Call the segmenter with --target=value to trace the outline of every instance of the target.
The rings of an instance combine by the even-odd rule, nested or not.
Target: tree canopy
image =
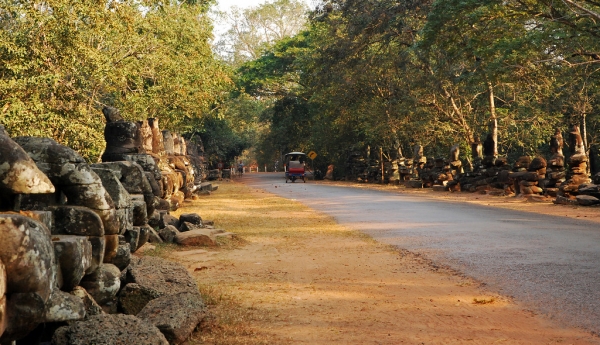
[[[171,130],[185,130],[191,119],[204,119],[232,84],[226,67],[213,56],[209,42],[212,37],[212,25],[206,14],[211,1],[162,2],[154,1],[109,1],[105,2],[53,0],[42,2],[0,0],[0,121],[12,135],[48,136],[74,148],[91,160],[96,160],[103,150],[103,120],[99,110],[106,104],[120,108],[124,117],[131,120],[139,120],[151,117],[161,117],[161,125]]]
[[[368,147],[383,147],[389,154],[399,149],[408,153],[414,144],[422,144],[428,156],[446,156],[451,145],[460,144],[464,158],[468,158],[470,142],[483,137],[496,125],[498,129],[498,153],[512,157],[545,153],[550,135],[557,126],[565,129],[572,124],[585,124],[588,129],[586,138],[592,148],[598,143],[598,69],[600,61],[600,47],[598,42],[600,5],[594,1],[570,1],[430,0],[426,1],[358,0],[325,1],[314,11],[305,30],[292,38],[281,41],[256,59],[238,68],[237,86],[255,97],[270,95],[274,97],[263,118],[270,127],[261,145],[284,149],[301,148],[316,150],[322,160],[343,165],[350,152]]]

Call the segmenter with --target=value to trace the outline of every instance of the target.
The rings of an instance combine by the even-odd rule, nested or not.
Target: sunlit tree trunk
[[[492,83],[488,82],[489,97],[490,115],[490,129],[492,137],[494,144],[494,157],[498,157],[498,127],[497,120],[495,103],[494,98],[494,93]]]

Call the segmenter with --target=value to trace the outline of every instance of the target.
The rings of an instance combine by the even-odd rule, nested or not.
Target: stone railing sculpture
[[[32,345],[52,339],[53,344],[76,344],[82,337],[98,343],[115,343],[111,340],[97,337],[121,334],[119,341],[134,344],[174,344],[184,341],[204,316],[205,309],[195,281],[183,267],[155,258],[144,260],[131,255],[147,242],[174,242],[184,245],[216,245],[216,237],[232,235],[216,229],[195,214],[182,215],[177,219],[169,213],[195,192],[214,188],[194,177],[193,159],[186,156],[186,142],[178,140],[179,151],[168,154],[163,149],[164,141],[156,119],[137,123],[125,121],[115,108],[105,108],[107,148],[100,163],[89,165],[77,152],[48,138],[23,137],[11,138],[0,125],[0,235],[3,239],[0,249],[0,344],[18,340]],[[189,312],[182,313],[172,308],[185,308],[172,303],[172,294],[179,294]],[[118,331],[97,332],[96,327],[100,329],[116,327]],[[170,327],[155,327],[168,319]],[[70,326],[55,329],[68,321]]]

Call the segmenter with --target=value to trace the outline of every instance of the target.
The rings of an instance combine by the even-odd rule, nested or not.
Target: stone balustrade
[[[184,267],[154,257],[148,265],[132,254],[147,242],[208,243],[206,239],[214,241],[220,232],[196,215],[184,215],[181,220],[169,214],[187,199],[217,188],[202,182],[203,162],[199,149],[198,138],[192,138],[190,146],[182,136],[159,130],[157,118],[139,122],[124,121],[117,109],[108,107],[103,110],[106,121],[105,137],[107,144],[101,163],[89,164],[77,152],[48,138],[24,137],[11,138],[0,125],[0,235],[3,239],[0,248],[0,343],[5,344],[17,340],[23,343],[35,344],[52,340],[52,344],[77,344],[84,336],[100,343],[110,343],[118,333],[131,344],[174,344],[182,342],[204,317],[205,309],[196,284]],[[146,304],[157,298],[185,292],[185,297],[177,308],[177,323],[171,322],[174,315],[154,310],[149,313],[142,313]],[[159,268],[172,273],[157,277],[155,269]],[[103,334],[99,335],[94,326],[102,324]],[[186,241],[177,240],[187,230]],[[169,323],[168,331],[156,328]],[[193,157],[187,154],[189,148],[195,153]],[[135,300],[135,309],[129,306]],[[58,329],[67,321],[69,325]]]

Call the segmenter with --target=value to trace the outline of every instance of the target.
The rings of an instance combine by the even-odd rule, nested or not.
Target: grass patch
[[[172,252],[180,250],[181,247],[176,244],[170,243],[153,243],[151,244],[155,246],[155,250],[148,250],[143,253],[143,256],[151,256],[165,258]]]
[[[213,285],[204,284],[199,287],[200,292],[209,310],[209,315],[199,326],[201,332],[195,332],[191,337],[186,344],[191,345],[209,344],[252,345],[264,345],[271,344],[269,336],[261,332],[256,332],[251,326],[251,322],[264,321],[271,316],[262,311],[260,313],[257,309],[244,307],[231,293],[224,292],[223,288],[217,287]]]
[[[224,182],[219,185],[219,190],[207,197],[191,202],[186,202],[183,207],[173,213],[174,217],[184,213],[198,212],[204,220],[214,220],[216,228],[221,228],[239,235],[243,238],[267,236],[273,238],[298,239],[321,233],[335,234],[347,236],[351,233],[356,236],[357,232],[352,231],[335,224],[335,221],[331,217],[315,211],[297,202],[262,192],[239,183],[231,182]]]

